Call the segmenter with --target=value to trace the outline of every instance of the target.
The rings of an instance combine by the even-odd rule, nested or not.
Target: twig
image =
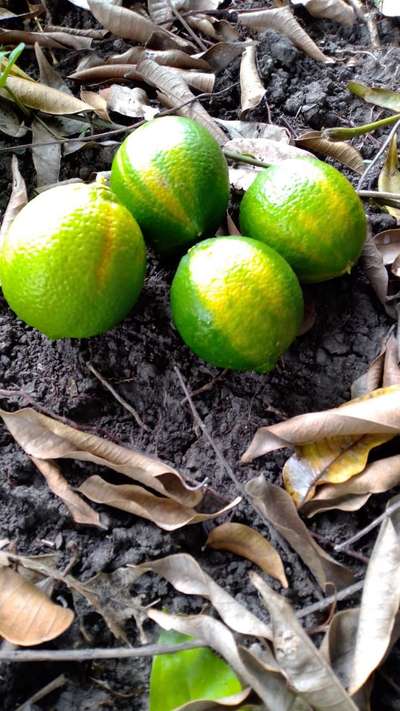
[[[202,51],[208,50],[203,41],[197,35],[189,24],[185,20],[177,9],[173,4],[171,0],[169,0],[169,4],[171,11],[174,16],[182,25],[200,49]]]
[[[61,144],[78,143],[90,142],[102,139],[107,139],[112,136],[131,131],[147,123],[147,120],[144,119],[128,126],[121,127],[104,132],[87,136],[60,139],[55,141],[41,142],[35,144],[35,148],[45,146],[49,146]],[[217,92],[207,92],[194,96],[178,105],[168,109],[164,109],[154,116],[155,119],[175,113],[186,106],[194,102],[216,97],[229,92],[238,85],[236,81],[235,83]],[[32,143],[1,147],[0,153],[15,152],[26,149],[32,148]]]
[[[389,516],[393,513],[400,508],[400,500],[395,503],[387,507],[383,513],[375,519],[369,525],[362,529],[356,534],[350,538],[343,542],[334,546],[335,553],[343,550],[366,535],[372,530],[376,527]]]
[[[232,468],[222,454],[209,433],[197,410],[181,373],[178,367],[174,366],[180,385],[184,393],[191,410],[194,420],[198,425],[212,448],[220,465],[226,472],[229,476],[234,484],[237,491],[250,505],[257,513],[266,527],[271,539],[275,537],[287,557],[291,559],[291,552],[288,545],[279,532],[274,528],[269,520],[264,516],[263,511],[259,509],[254,501],[247,493],[235,474]]]
[[[34,694],[28,699],[19,706],[15,711],[28,711],[33,703],[40,700],[57,689],[65,685],[66,681],[64,674],[57,677],[52,681],[45,686]]]
[[[106,649],[96,648],[92,649],[48,650],[20,650],[0,651],[0,661],[11,662],[36,662],[49,661],[53,662],[68,661],[76,662],[89,661],[100,659],[119,659],[137,657],[146,657],[182,651],[207,646],[204,641],[195,640],[180,644],[162,645],[154,644],[137,647],[120,647]]]
[[[133,417],[138,425],[144,430],[149,431],[150,428],[144,423],[139,415],[133,406],[128,403],[114,388],[95,368],[91,363],[87,363],[87,367],[100,382],[113,396]]]
[[[296,616],[300,619],[305,617],[308,615],[321,611],[333,603],[343,600],[362,590],[364,583],[364,579],[363,579],[341,590],[334,594],[324,598],[318,602],[312,604],[296,612]]]
[[[395,124],[380,148],[373,159],[367,167],[361,176],[358,182],[357,186],[357,190],[360,190],[362,185],[364,182],[367,175],[376,164],[379,159],[382,155],[390,143],[397,132],[400,125],[400,118]]]
[[[240,153],[235,152],[228,149],[223,148],[223,152],[226,158],[236,162],[240,162],[245,163],[259,167],[266,168],[270,167],[270,164],[264,162],[247,155]]]

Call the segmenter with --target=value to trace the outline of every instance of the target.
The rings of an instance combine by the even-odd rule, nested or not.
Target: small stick
[[[371,162],[366,168],[359,180],[357,186],[357,190],[360,190],[362,185],[364,182],[367,175],[370,171],[376,164],[379,159],[382,155],[396,134],[400,125],[400,118],[395,124],[380,148]]]
[[[305,617],[310,614],[321,611],[333,603],[343,600],[362,590],[364,583],[364,579],[363,579],[341,590],[330,596],[324,598],[318,602],[312,604],[296,612],[296,616],[300,619]]]
[[[270,164],[264,162],[247,155],[240,153],[235,152],[225,148],[223,148],[223,152],[226,158],[235,162],[240,162],[259,167],[266,168],[270,167]]]
[[[63,673],[34,694],[28,699],[19,706],[15,711],[26,711],[30,708],[32,704],[42,699],[49,694],[66,684],[66,679]]]
[[[87,367],[100,382],[127,411],[132,415],[138,425],[143,429],[149,431],[149,427],[144,423],[137,412],[134,407],[127,402],[114,388],[95,368],[91,363],[87,363]]]
[[[359,540],[367,534],[376,527],[389,516],[400,508],[400,500],[395,503],[389,506],[384,512],[368,525],[362,529],[356,534],[350,538],[343,542],[334,546],[334,550],[337,552],[341,551],[345,549],[350,545]]]
[[[194,640],[180,644],[162,645],[154,644],[137,647],[125,647],[104,649],[100,648],[75,650],[77,649],[61,650],[20,650],[0,651],[0,661],[11,662],[41,662],[46,661],[57,662],[70,661],[75,662],[90,661],[100,659],[118,659],[138,657],[146,657],[188,650],[207,646],[204,641]]]
[[[186,21],[182,16],[177,9],[173,4],[171,0],[169,0],[169,4],[171,11],[174,16],[182,25],[189,35],[190,35],[201,51],[208,50],[206,46],[200,37],[199,38],[193,29]]]

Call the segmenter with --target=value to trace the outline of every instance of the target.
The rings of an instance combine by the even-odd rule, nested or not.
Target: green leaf
[[[201,699],[216,700],[236,694],[242,690],[242,685],[234,673],[226,663],[207,647],[155,656],[153,660],[150,681],[150,711],[172,711],[190,701]],[[173,631],[163,631],[159,638],[159,644],[174,644],[189,641],[192,637]]]

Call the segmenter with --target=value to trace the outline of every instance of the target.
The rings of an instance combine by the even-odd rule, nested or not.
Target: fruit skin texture
[[[303,296],[296,276],[284,259],[267,245],[247,237],[225,236],[206,240],[192,247],[180,262],[171,287],[171,303],[173,320],[179,333],[185,342],[198,356],[212,365],[239,370],[254,370],[266,373],[274,367],[278,359],[290,345],[298,333],[303,317]]]
[[[5,298],[17,316],[51,338],[83,338],[99,334],[112,327],[125,317],[137,299],[143,285],[146,262],[146,249],[140,229],[131,215],[106,186],[95,183],[59,186],[42,193],[27,204],[14,220],[4,239],[0,255],[0,280]]]
[[[321,282],[349,272],[359,257],[366,237],[367,223],[362,203],[349,181],[333,167],[317,159],[305,157],[288,160],[271,167],[259,174],[242,199],[240,210],[240,224],[242,232],[264,242],[279,252],[290,263],[301,282]]]
[[[132,213],[142,229],[145,239],[153,243],[157,251],[162,254],[170,253],[182,246],[188,246],[204,235],[212,235],[223,219],[229,201],[229,183],[227,163],[218,143],[202,125],[187,117],[167,116],[148,122],[131,133],[120,146],[113,160],[111,176],[111,188]]]

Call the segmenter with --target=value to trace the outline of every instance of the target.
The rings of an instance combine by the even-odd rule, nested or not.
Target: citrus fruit
[[[142,288],[146,261],[146,249],[140,229],[132,216],[105,185],[97,183],[90,185],[80,183],[55,187],[42,193],[27,204],[17,216],[5,236],[0,255],[0,280],[5,298],[11,307],[19,317],[51,338],[88,337],[101,333],[112,327],[126,315],[135,302]]]
[[[366,237],[366,219],[361,201],[349,181],[335,168],[315,158],[304,157],[284,161],[260,172],[243,197],[240,207],[240,224],[242,232],[264,242],[276,250],[286,259],[303,282],[321,282],[348,272],[359,257]]]
[[[204,235],[212,235],[223,219],[229,199],[229,184],[227,163],[218,143],[202,125],[187,117],[167,116],[148,122],[131,133],[120,146],[113,160],[111,175],[111,187],[122,202],[126,205],[140,225],[146,240],[151,241],[160,253],[172,252],[182,246],[188,246]]]
[[[185,342],[199,357],[213,365],[238,370],[253,370],[264,372],[270,371],[298,333],[303,318],[303,299],[298,279],[289,265],[278,253],[264,244],[248,237],[224,236],[203,241],[192,247],[180,262],[171,287],[171,303],[173,320],[178,331]]]

